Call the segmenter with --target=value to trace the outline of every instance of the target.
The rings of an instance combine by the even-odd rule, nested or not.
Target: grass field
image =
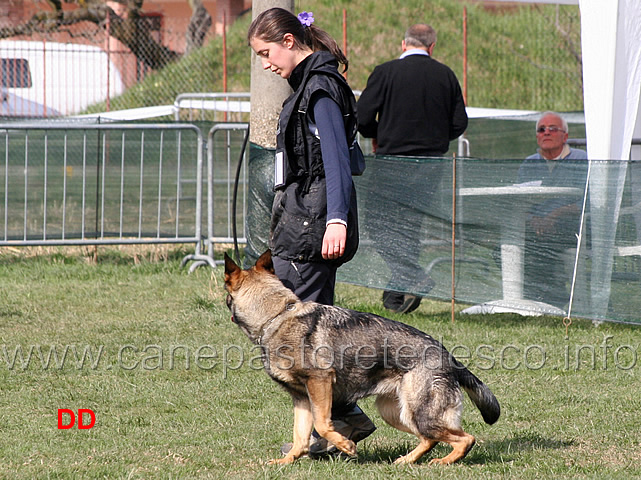
[[[127,478],[136,479],[217,478],[236,479],[259,478],[391,479],[410,478],[640,478],[641,440],[638,434],[638,413],[641,409],[641,389],[639,383],[641,328],[625,325],[574,320],[567,334],[560,318],[529,318],[508,314],[480,316],[457,315],[451,323],[449,302],[425,301],[414,314],[393,317],[420,328],[440,340],[492,388],[502,406],[502,418],[493,426],[486,426],[469,400],[465,401],[464,428],[477,437],[477,445],[461,463],[447,467],[428,466],[429,458],[445,454],[447,447],[439,446],[416,466],[397,466],[390,463],[415,445],[413,438],[382,423],[370,398],[360,403],[380,428],[359,446],[358,460],[313,461],[306,458],[284,468],[267,466],[265,461],[279,455],[279,446],[291,438],[292,415],[290,398],[264,374],[247,338],[232,323],[224,302],[221,269],[202,268],[190,275],[179,264],[186,251],[175,247],[130,247],[119,249],[4,249],[0,251],[0,406],[3,434],[0,438],[0,478]],[[380,291],[340,284],[337,290],[337,304],[383,314]],[[93,429],[57,429],[58,409],[92,409],[96,419]]]

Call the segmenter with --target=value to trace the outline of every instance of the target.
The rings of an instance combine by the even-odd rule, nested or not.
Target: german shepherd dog
[[[430,463],[450,464],[463,458],[475,444],[475,438],[461,429],[463,388],[480,411],[486,423],[493,424],[498,420],[500,413],[499,403],[488,387],[459,362],[435,339],[411,326],[375,315],[311,302],[303,302],[275,276],[270,251],[263,253],[253,267],[243,270],[229,256],[225,255],[225,288],[228,293],[226,302],[232,314],[232,319],[253,343],[261,347],[262,359],[267,373],[292,396],[294,407],[294,431],[293,446],[286,456],[269,463],[288,464],[307,453],[312,428],[347,455],[356,456],[356,444],[333,429],[331,418],[332,403],[345,405],[371,395],[377,395],[376,405],[383,419],[393,427],[417,436],[420,443],[413,451],[397,459],[395,463],[406,464],[416,462],[439,442],[449,443],[454,449],[442,459],[432,459]]]

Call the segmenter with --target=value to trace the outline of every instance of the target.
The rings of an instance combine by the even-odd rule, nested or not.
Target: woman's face
[[[286,34],[281,42],[266,42],[259,38],[255,37],[251,39],[250,44],[251,48],[260,57],[264,70],[268,69],[286,79],[289,78],[294,69],[307,55],[297,48],[292,34]]]

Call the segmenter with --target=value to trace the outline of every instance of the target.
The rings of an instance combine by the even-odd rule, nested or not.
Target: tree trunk
[[[206,36],[212,25],[212,17],[202,3],[202,0],[190,0],[190,4],[192,8],[192,14],[186,35],[186,48],[185,55],[189,54],[193,50],[202,47]]]

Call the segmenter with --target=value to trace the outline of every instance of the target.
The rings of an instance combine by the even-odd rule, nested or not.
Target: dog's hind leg
[[[429,402],[417,409],[414,419],[418,429],[418,434],[421,444],[425,444],[441,442],[447,443],[452,447],[452,451],[443,458],[432,459],[429,464],[436,464],[449,465],[465,457],[475,443],[475,438],[462,430],[460,421],[462,405],[458,400],[450,403],[446,400],[444,404],[437,401]],[[417,450],[424,448],[420,444]],[[435,393],[435,397],[440,396]],[[411,452],[409,456],[415,452]]]
[[[393,462],[396,464],[411,464],[415,463],[424,455],[433,449],[438,443],[438,441],[430,439],[420,438],[420,442],[418,446],[413,450],[407,454],[398,458]]]
[[[332,398],[333,393],[332,390],[333,378],[327,374],[322,376],[311,377],[306,384],[311,406],[313,417],[314,426],[318,434],[333,444],[341,451],[351,456],[356,456],[356,446],[354,442],[345,437],[335,430],[331,420]]]
[[[313,424],[313,418],[310,406],[310,401],[306,398],[293,396],[294,406],[294,418],[293,441],[292,447],[285,457],[271,460],[268,464],[287,464],[291,463],[308,452],[309,448],[309,439],[312,432]]]
[[[429,463],[434,464],[448,465],[457,461],[466,456],[475,443],[475,438],[471,435],[466,433],[462,430],[455,431],[453,430],[448,430],[440,436],[439,440],[447,443],[451,445],[453,449],[448,455],[443,458],[432,459]]]
[[[420,434],[419,439],[427,438],[439,442],[447,443],[452,447],[452,451],[444,457],[430,460],[430,464],[436,464],[449,465],[465,457],[475,443],[475,438],[471,435],[464,432],[461,426],[462,402],[462,395],[459,389],[431,389],[432,398],[416,410],[415,420]]]
[[[462,431],[447,430],[433,436],[437,438],[428,438],[422,435],[418,435],[420,442],[418,446],[406,455],[399,458],[393,463],[398,464],[409,464],[417,462],[420,458],[434,448],[440,442],[448,443],[453,449],[448,455],[443,458],[432,459],[429,463],[447,465],[451,464],[466,456],[475,443],[474,437]]]
[[[398,391],[397,413],[388,405],[381,413],[388,411],[386,421],[395,420],[397,424],[392,423],[396,428],[413,433],[419,438],[420,443],[413,451],[398,459],[395,463],[414,463],[433,448],[438,442],[446,442],[454,449],[445,457],[431,460],[430,464],[451,464],[463,458],[473,446],[475,442],[474,437],[464,432],[461,427],[462,401],[462,394],[458,386],[448,384],[448,377],[433,376],[432,380],[426,383],[424,379],[429,377],[432,373],[418,370],[407,373]]]
[[[404,423],[401,419],[400,403],[398,397],[394,395],[379,395],[376,400],[376,406],[383,419],[392,426],[402,431],[419,436],[420,441],[419,445],[412,451],[406,455],[399,458],[393,463],[397,464],[411,464],[416,462],[424,455],[434,448],[437,443],[437,441],[421,437],[419,433]]]

